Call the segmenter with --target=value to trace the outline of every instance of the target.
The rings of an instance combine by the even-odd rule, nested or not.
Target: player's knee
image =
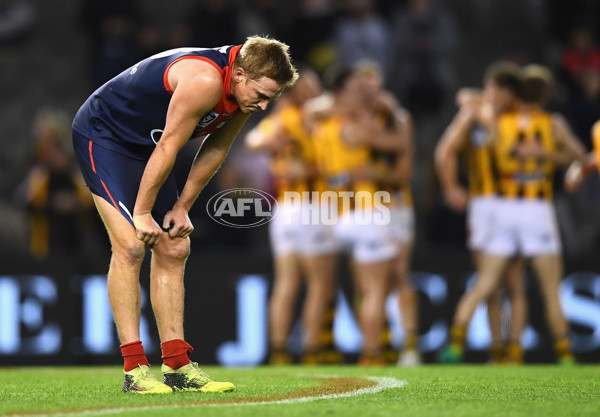
[[[167,258],[172,260],[181,261],[185,261],[190,254],[190,242],[189,238],[179,238],[177,239],[173,239],[165,240],[164,244],[160,244],[155,247],[154,252],[158,256]]]
[[[120,260],[128,264],[141,264],[144,258],[145,252],[145,245],[141,240],[135,239],[118,246],[113,246],[113,257],[116,257]]]

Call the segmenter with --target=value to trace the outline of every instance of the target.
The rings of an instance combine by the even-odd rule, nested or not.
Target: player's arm
[[[175,82],[170,84],[175,88],[167,112],[164,131],[146,166],[141,181],[134,209],[133,218],[138,238],[151,246],[159,241],[163,230],[154,220],[151,214],[158,192],[170,173],[174,164],[178,153],[192,135],[200,119],[219,102],[222,91],[222,81],[217,71],[208,64],[198,61],[194,61],[194,65],[186,65],[178,68],[173,66],[170,76],[175,77],[172,73],[177,69]],[[169,223],[160,226],[168,227]],[[191,222],[186,228],[191,228]]]
[[[366,145],[376,150],[387,152],[401,152],[405,146],[402,136],[402,123],[403,117],[402,112],[398,103],[394,96],[386,91],[383,91],[379,97],[377,106],[381,114],[388,114],[389,122],[387,126],[382,125],[381,121],[375,117],[367,118],[363,120],[365,130],[370,133],[365,136]]]
[[[585,164],[585,148],[572,131],[567,121],[561,115],[552,115],[552,127],[554,136],[556,140],[557,148],[555,151],[546,154],[545,156],[553,161],[560,166],[566,166],[574,161],[578,161],[582,164]]]
[[[244,145],[249,149],[253,151],[264,151],[273,153],[277,153],[284,147],[289,140],[287,131],[278,118],[271,115],[262,120],[261,122],[247,133],[244,139]]]
[[[394,165],[388,174],[386,182],[393,184],[407,184],[411,179],[413,171],[414,161],[414,126],[411,115],[405,110],[398,110],[396,117],[396,128],[398,131],[398,140],[400,141],[401,147],[399,151]]]
[[[565,189],[569,192],[575,192],[588,175],[597,169],[600,170],[600,122],[597,122],[592,129],[592,135],[595,149],[587,155],[583,163],[579,160],[573,161],[565,173]]]
[[[455,97],[456,104],[459,108],[472,107],[480,107],[483,103],[483,94],[482,90],[477,88],[463,87],[458,90]]]
[[[468,200],[468,193],[460,184],[458,176],[459,151],[464,147],[469,130],[474,120],[474,112],[469,108],[462,108],[451,123],[446,129],[436,147],[434,156],[436,169],[442,190],[449,206],[456,211],[463,211],[466,207]]]
[[[195,159],[181,194],[174,206],[172,212],[182,211],[186,213],[190,210],[201,191],[216,172],[222,163],[228,153],[233,142],[243,125],[251,114],[237,111],[227,123],[227,124],[217,131],[206,138]],[[173,228],[171,236],[177,236],[177,232]],[[167,216],[165,216],[165,222],[167,222]]]

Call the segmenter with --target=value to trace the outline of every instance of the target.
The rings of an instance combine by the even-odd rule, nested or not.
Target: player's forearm
[[[385,133],[381,134],[375,134],[369,137],[369,143],[370,146],[377,150],[390,152],[399,151],[402,149],[403,145],[401,137],[395,133]]]
[[[218,169],[227,155],[234,139],[249,116],[248,114],[236,113],[230,121],[222,128],[214,134],[206,138],[202,146],[197,155],[183,190],[175,206],[189,211],[202,190]]]
[[[435,153],[435,166],[440,185],[443,190],[449,190],[457,187],[459,183],[458,178],[458,165],[457,156],[450,148],[445,147],[443,143],[438,146]]]
[[[551,161],[560,167],[565,167],[569,165],[574,161],[578,161],[581,163],[582,159],[576,155],[570,152],[549,152],[544,154],[544,158]]]
[[[183,209],[189,212],[200,193],[217,171],[227,155],[227,150],[217,149],[212,149],[198,155],[193,165],[181,194],[175,206]]]
[[[134,210],[134,215],[147,213],[151,212],[155,202],[157,194],[171,171],[175,161],[176,153],[172,153],[165,149],[165,147],[159,145],[154,151],[149,160],[141,180]]]

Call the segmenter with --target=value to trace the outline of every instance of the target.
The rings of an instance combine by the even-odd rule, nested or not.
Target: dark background
[[[50,359],[57,363],[101,363],[118,361],[118,356],[76,356],[70,341],[80,336],[80,303],[75,276],[106,274],[110,251],[102,225],[91,207],[77,211],[77,222],[61,223],[45,256],[35,256],[30,249],[31,207],[23,196],[22,188],[36,162],[36,118],[43,109],[63,112],[70,120],[88,95],[101,83],[140,59],[158,51],[179,46],[211,47],[243,42],[249,33],[269,34],[290,44],[295,62],[312,66],[322,75],[328,67],[346,62],[356,55],[376,59],[385,67],[386,85],[415,117],[417,151],[413,187],[417,218],[417,236],[413,270],[441,274],[447,281],[449,296],[443,309],[421,310],[423,328],[435,316],[448,321],[472,267],[465,248],[464,215],[453,213],[444,205],[433,170],[433,148],[455,112],[454,95],[460,86],[480,86],[484,69],[494,60],[509,59],[521,64],[540,63],[548,66],[556,76],[550,108],[563,113],[587,149],[591,149],[590,127],[600,116],[600,63],[590,59],[584,70],[574,70],[570,58],[577,50],[577,33],[583,27],[591,39],[586,54],[598,50],[600,0],[525,0],[377,1],[274,1],[195,1],[173,0],[167,3],[156,0],[56,1],[0,0],[0,248],[0,277],[16,277],[20,282],[35,274],[50,276],[58,287],[58,301],[43,308],[44,320],[55,320],[63,326],[63,351]],[[236,187],[252,187],[270,191],[272,186],[265,157],[248,153],[238,139],[226,163],[201,196],[191,214],[196,229],[192,237],[193,249],[187,273],[187,330],[201,362],[215,361],[215,346],[236,336],[235,283],[240,276],[255,273],[271,281],[271,261],[266,228],[232,229],[215,224],[205,213],[206,201],[219,190]],[[560,172],[556,182],[556,206],[563,242],[567,275],[581,271],[600,273],[600,182],[594,174],[576,195],[562,193]],[[368,14],[376,42],[361,49],[348,35],[359,20],[357,9],[366,3],[372,6]],[[533,280],[529,279],[531,325],[544,331],[542,310]],[[0,355],[1,364],[48,363],[46,357]],[[198,143],[191,143],[177,164],[178,177],[184,178]],[[527,353],[527,361],[552,361],[548,341],[542,350]],[[584,360],[600,361],[599,351],[580,356]],[[597,306],[600,294],[582,294]],[[477,362],[485,360],[483,352],[466,357]],[[347,275],[339,274],[346,292],[350,292]],[[261,119],[257,114],[248,124],[249,129]],[[573,331],[591,332],[572,324]],[[23,335],[36,332],[23,328]],[[51,209],[44,214],[53,219]]]

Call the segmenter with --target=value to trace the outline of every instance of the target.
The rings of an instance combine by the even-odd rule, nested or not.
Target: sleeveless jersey
[[[336,116],[323,121],[318,125],[313,134],[317,164],[322,178],[325,191],[353,191],[355,194],[360,191],[368,191],[373,195],[377,190],[376,185],[371,181],[353,181],[351,171],[365,167],[370,162],[370,153],[368,148],[364,146],[349,146],[342,140],[341,135],[342,122],[341,118]],[[345,207],[340,200],[338,207],[341,213]],[[351,203],[350,209],[354,209],[354,199],[350,199]],[[365,204],[372,205],[372,201],[366,201]]]
[[[217,48],[184,48],[169,50],[155,55],[143,60],[114,77],[94,92],[80,108],[73,122],[73,129],[88,138],[96,144],[133,157],[148,158],[160,138],[165,125],[167,111],[173,91],[168,82],[168,72],[173,64],[184,59],[197,59],[210,63],[220,72],[223,82],[223,92],[219,103],[201,119],[192,137],[198,137],[212,133],[225,124],[239,108],[237,102],[230,93],[231,67],[242,45]]]
[[[501,116],[498,123],[499,134],[494,149],[499,179],[498,187],[499,195],[510,198],[543,199],[552,200],[552,183],[555,165],[552,161],[533,158],[522,159],[517,156],[517,148],[523,146],[540,146],[549,152],[553,151],[556,145],[552,130],[552,115],[547,112],[536,112],[531,114],[517,113],[511,113]]]
[[[496,193],[494,170],[487,129],[482,125],[476,122],[470,129],[466,151],[468,171],[468,184],[471,197],[478,196],[488,196]]]
[[[595,153],[596,161],[597,168],[600,174],[600,121],[597,121],[594,125],[592,131],[593,141],[593,145]]]

